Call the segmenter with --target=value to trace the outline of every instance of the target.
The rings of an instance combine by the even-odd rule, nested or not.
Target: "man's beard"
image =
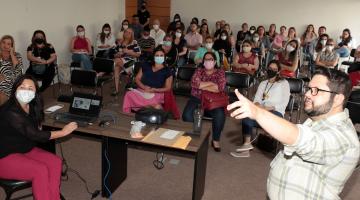
[[[310,109],[306,109],[304,108],[305,113],[310,117],[319,116],[328,113],[331,109],[333,105],[334,101],[334,96],[331,95],[329,101],[323,104],[323,105],[316,106],[315,107],[313,102],[311,102],[312,104],[312,108]]]

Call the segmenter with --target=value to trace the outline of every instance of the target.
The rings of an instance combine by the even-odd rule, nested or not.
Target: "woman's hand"
[[[76,129],[78,128],[78,126],[76,122],[71,122],[64,126],[62,130],[64,134],[63,136],[69,135],[71,133]]]

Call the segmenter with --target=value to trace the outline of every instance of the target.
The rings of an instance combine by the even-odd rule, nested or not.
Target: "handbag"
[[[214,93],[215,92],[204,91],[203,89],[202,93],[201,100],[202,109],[207,110],[211,110],[222,107],[226,107],[229,103],[229,99],[228,95],[224,92]]]

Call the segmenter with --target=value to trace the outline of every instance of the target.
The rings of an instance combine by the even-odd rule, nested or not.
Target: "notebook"
[[[85,126],[96,121],[99,116],[101,109],[102,101],[102,97],[100,96],[90,94],[78,93],[74,93],[70,104],[69,111],[65,113],[59,113],[55,115],[55,120],[60,122],[67,123],[74,121],[78,123],[79,126]]]

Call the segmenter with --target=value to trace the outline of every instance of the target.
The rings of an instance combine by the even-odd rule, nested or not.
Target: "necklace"
[[[267,91],[266,90],[268,86],[269,82],[269,80],[266,84],[264,92],[262,96],[262,101],[263,101],[269,98],[269,95],[268,94],[270,90],[274,84],[275,83],[271,83],[271,84]]]

